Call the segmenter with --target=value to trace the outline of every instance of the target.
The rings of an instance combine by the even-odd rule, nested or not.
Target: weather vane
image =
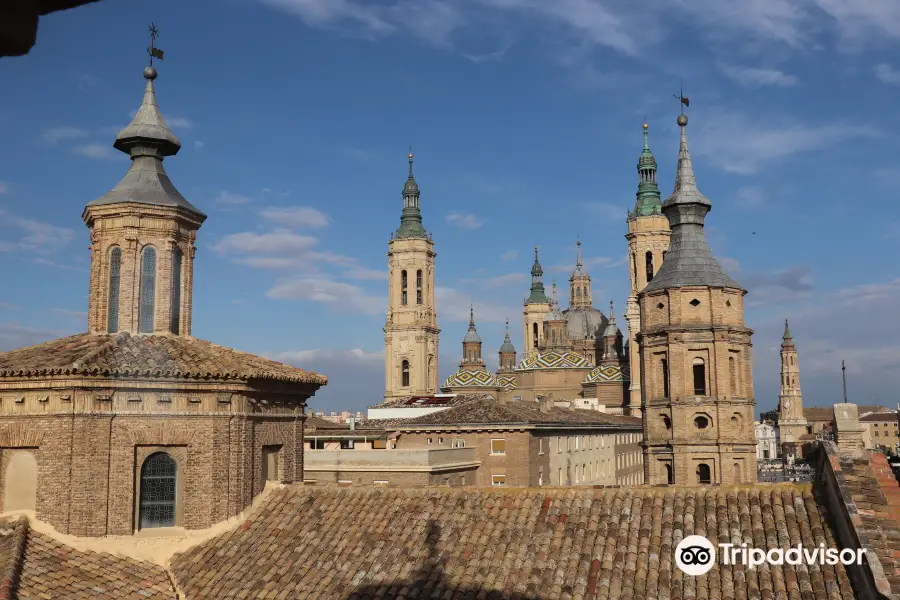
[[[673,97],[678,98],[681,104],[681,111],[684,115],[684,107],[689,107],[690,103],[689,98],[683,95],[683,79],[680,87],[680,91],[679,95],[673,95]]]
[[[149,63],[152,67],[153,59],[155,58],[163,61],[163,51],[155,47],[155,43],[159,36],[159,32],[154,23],[151,22],[149,29],[151,40],[150,44],[147,49],[149,57]]]

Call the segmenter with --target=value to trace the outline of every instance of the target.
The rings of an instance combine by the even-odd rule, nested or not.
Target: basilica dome
[[[590,361],[580,354],[570,351],[556,352],[558,351],[545,351],[530,356],[521,361],[516,370],[518,371],[529,370],[558,369],[592,369],[594,366]]]
[[[582,306],[580,307],[573,307],[563,311],[566,322],[566,334],[569,340],[600,339],[608,322],[607,317],[599,310],[591,306]]]

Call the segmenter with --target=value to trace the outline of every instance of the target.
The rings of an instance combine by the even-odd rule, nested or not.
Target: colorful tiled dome
[[[585,383],[625,382],[630,381],[629,373],[617,365],[609,365],[605,366],[599,366],[595,368],[590,372],[585,380]]]
[[[499,385],[502,389],[513,389],[517,388],[517,377],[514,375],[497,375],[497,381]]]
[[[450,375],[441,388],[477,387],[498,387],[499,383],[495,375],[489,372],[484,368],[474,370],[465,370],[461,369]]]
[[[591,369],[594,365],[587,359],[583,356],[575,352],[569,351],[562,352],[548,351],[528,357],[521,361],[516,370],[567,369]]]

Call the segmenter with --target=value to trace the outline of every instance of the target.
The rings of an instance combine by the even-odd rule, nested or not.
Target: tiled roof
[[[834,409],[832,405],[827,407],[805,407],[803,410],[804,418],[808,421],[834,421]],[[885,407],[876,405],[859,405],[857,408],[860,416],[870,413],[884,413],[888,411]]]
[[[468,392],[463,394],[455,394],[420,396],[411,396],[396,398],[374,405],[369,406],[368,408],[403,408],[436,407],[453,406],[472,398],[483,397],[487,398],[492,397],[489,393],[481,392]]]
[[[517,371],[532,370],[555,369],[591,369],[595,366],[583,356],[575,352],[571,351],[558,352],[554,351],[547,351],[534,354],[523,359],[516,368]]]
[[[470,387],[474,388],[485,387],[497,388],[499,384],[495,375],[482,366],[480,369],[465,369],[461,368],[449,376],[442,386],[442,389],[460,387]]]
[[[349,430],[349,425],[345,423],[340,423],[314,416],[308,416],[305,421],[304,425],[304,429],[317,429],[342,430],[344,429]]]
[[[515,401],[504,403],[488,399],[473,399],[447,410],[409,419],[397,427],[408,427],[426,425],[505,425],[510,424],[533,425],[588,426],[592,425],[603,426],[626,426],[641,427],[641,418],[610,414],[592,410],[553,407],[543,413],[536,402]]]
[[[587,383],[625,382],[630,381],[628,372],[619,365],[608,365],[604,366],[599,366],[593,369],[588,375],[585,381]]]
[[[708,575],[686,578],[674,564],[674,548],[684,536],[695,534],[738,545],[747,541],[757,547],[836,546],[823,511],[806,486],[759,485],[745,488],[700,488],[536,489],[477,490],[457,488],[406,489],[398,488],[338,488],[291,486],[276,492],[242,525],[172,558],[172,574],[187,600],[226,598],[358,599],[389,598],[480,598],[557,599],[796,598],[850,600],[854,594],[842,565],[805,568],[774,566],[748,572],[745,567],[717,564]]]
[[[38,345],[0,353],[0,377],[33,377],[55,375],[70,375],[149,378],[155,377],[218,380],[241,380],[266,379],[322,385],[328,383],[325,376],[194,338],[171,335],[135,335],[127,333],[96,335],[84,333],[51,341]]]
[[[68,600],[175,600],[176,594],[165,570],[159,565],[104,553],[76,550],[47,536],[30,529],[25,518],[0,520],[0,565],[3,569],[0,596],[3,600],[63,599]]]
[[[867,422],[891,422],[898,423],[898,413],[894,412],[881,412],[879,413],[871,413],[860,417],[860,421]]]

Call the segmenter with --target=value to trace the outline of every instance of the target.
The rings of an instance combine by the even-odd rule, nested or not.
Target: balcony
[[[438,473],[457,469],[476,468],[480,465],[475,448],[448,448],[440,449],[337,450],[305,450],[304,455],[304,471],[311,472],[343,471],[370,472],[392,471],[397,472],[417,472]]]

